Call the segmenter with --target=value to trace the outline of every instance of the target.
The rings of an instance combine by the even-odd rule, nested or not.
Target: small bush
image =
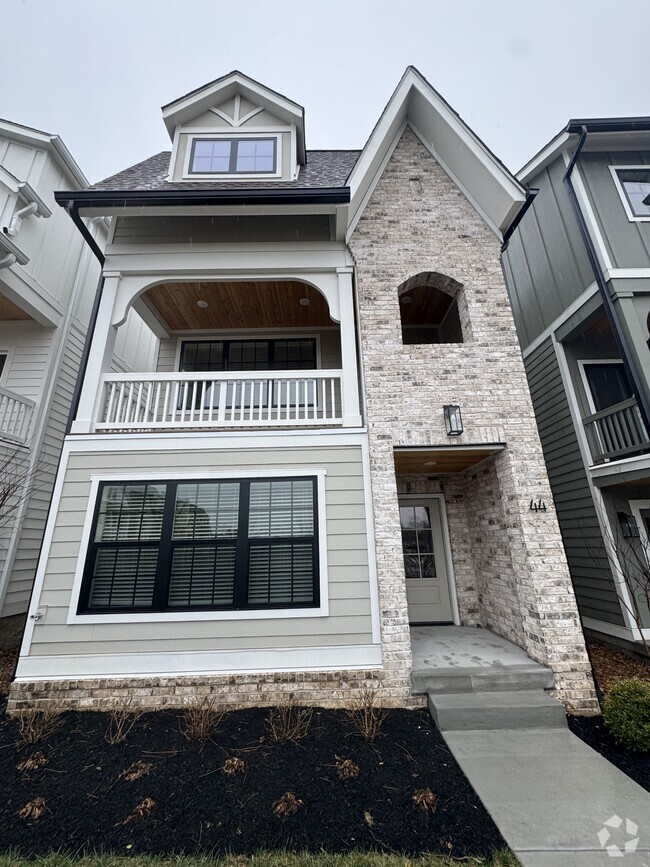
[[[138,760],[133,763],[119,775],[119,778],[131,782],[135,781],[149,774],[154,764]]]
[[[361,736],[365,740],[370,743],[374,742],[381,732],[382,727],[388,711],[382,707],[378,698],[378,691],[365,685],[347,712],[348,718],[353,727]]]
[[[289,791],[282,795],[280,799],[273,804],[273,813],[279,818],[284,819],[297,813],[303,805],[303,801],[296,796],[295,793]]]
[[[335,767],[340,780],[356,779],[359,776],[360,770],[359,766],[352,759],[341,759],[336,755],[337,760]]]
[[[618,743],[630,750],[640,752],[650,752],[650,682],[634,678],[616,680],[609,689],[605,701],[603,715],[606,726],[613,737]]]
[[[128,824],[133,821],[146,819],[151,815],[156,803],[154,799],[150,797],[145,797],[141,803],[137,805],[134,809],[125,819],[118,823],[115,827]]]
[[[238,773],[244,773],[246,770],[246,762],[238,757],[232,757],[225,760],[222,770],[227,776],[232,776]]]
[[[225,711],[219,709],[215,699],[210,697],[206,697],[202,699],[197,699],[184,709],[181,727],[181,733],[189,740],[197,742],[202,749],[217,731],[220,723],[225,715]]]
[[[58,713],[52,710],[47,709],[45,710],[29,710],[21,711],[17,718],[20,737],[19,745],[34,744],[47,739],[62,725],[62,718]]]
[[[438,800],[437,796],[428,788],[415,790],[411,799],[414,806],[427,813],[433,813],[437,811]]]
[[[109,721],[105,733],[105,740],[110,745],[115,745],[124,742],[135,724],[142,714],[142,710],[134,708],[129,702],[122,708],[112,710],[108,712],[108,717]]]
[[[38,821],[46,810],[46,802],[44,798],[40,797],[36,797],[31,801],[24,805],[18,812],[20,818],[27,821]]]
[[[308,735],[313,713],[313,708],[298,706],[289,700],[282,703],[276,707],[272,708],[266,720],[266,725],[272,741],[279,742],[296,742]]]
[[[28,758],[16,765],[17,770],[22,771],[28,771],[37,770],[48,764],[48,758],[40,751],[29,756]]]

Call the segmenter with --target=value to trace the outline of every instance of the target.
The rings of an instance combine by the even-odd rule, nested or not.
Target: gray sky
[[[236,67],[306,107],[307,148],[361,148],[406,66],[413,63],[509,168],[517,170],[572,117],[650,115],[650,79],[646,46],[630,37],[649,32],[650,0],[492,0],[275,0],[2,0],[3,47],[0,56],[0,117],[60,134],[89,179],[94,182],[171,146],[160,115],[160,106]]]

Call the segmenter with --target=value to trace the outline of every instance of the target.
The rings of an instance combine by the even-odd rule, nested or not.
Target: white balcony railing
[[[99,431],[149,431],[167,429],[216,429],[228,427],[249,427],[341,425],[343,421],[341,398],[342,371],[338,370],[285,371],[149,374],[105,374],[102,379],[99,407],[94,428]]]
[[[29,428],[35,404],[31,400],[4,388],[0,388],[0,437],[17,442],[26,442]]]

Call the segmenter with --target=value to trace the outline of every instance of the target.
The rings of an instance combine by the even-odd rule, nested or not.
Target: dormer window
[[[249,175],[260,174],[275,175],[277,171],[277,149],[278,141],[276,137],[256,138],[249,137],[241,138],[197,138],[192,143],[188,174],[196,175]]]

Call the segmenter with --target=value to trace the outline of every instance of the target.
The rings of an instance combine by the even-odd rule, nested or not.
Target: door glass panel
[[[413,579],[434,578],[436,575],[430,511],[428,506],[400,506],[400,514],[405,570],[406,578]]]
[[[631,398],[633,393],[626,373],[623,364],[586,364],[585,371],[594,403],[597,412]]]

